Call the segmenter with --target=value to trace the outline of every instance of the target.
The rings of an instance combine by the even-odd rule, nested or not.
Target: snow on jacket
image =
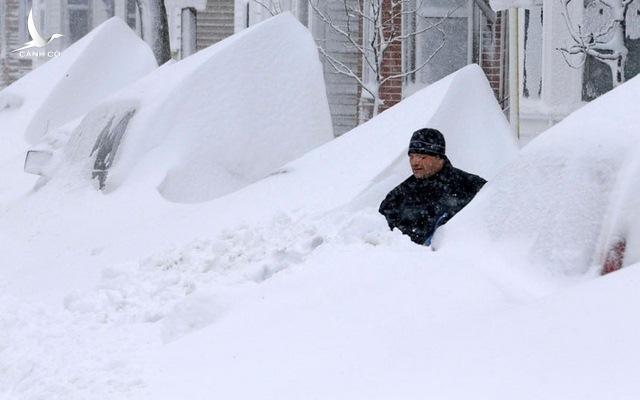
[[[436,229],[445,223],[469,203],[487,181],[482,178],[453,167],[447,159],[442,169],[431,177],[419,179],[411,176],[391,191],[380,205],[379,212],[385,216],[391,229],[396,228],[410,237],[412,241],[421,244],[428,244]]]

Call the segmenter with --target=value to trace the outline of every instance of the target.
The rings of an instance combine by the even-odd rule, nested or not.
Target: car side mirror
[[[37,150],[31,150],[27,152],[25,160],[24,167],[24,171],[27,173],[44,176],[44,172],[46,167],[49,163],[53,155],[53,153],[49,151]]]

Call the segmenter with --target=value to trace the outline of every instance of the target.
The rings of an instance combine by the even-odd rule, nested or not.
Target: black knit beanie
[[[436,129],[428,128],[424,128],[414,132],[410,141],[408,153],[425,154],[437,156],[444,158],[446,157],[445,153],[446,147],[445,140],[443,134]]]

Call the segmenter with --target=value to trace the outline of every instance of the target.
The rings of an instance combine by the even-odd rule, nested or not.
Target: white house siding
[[[233,34],[234,32],[234,0],[208,0],[205,11],[197,11],[196,24],[196,46],[197,50],[203,49]]]
[[[360,88],[354,79],[336,72],[326,60],[322,59],[329,103],[333,122],[334,134],[340,135],[352,129],[358,125],[358,108],[360,97]],[[314,12],[310,9],[311,26],[312,32],[319,46],[323,47],[329,54],[342,62],[355,72],[360,71],[362,66],[362,55],[349,46],[347,39],[337,33],[320,20]],[[345,27],[347,19],[344,10],[344,6],[341,1],[333,0],[319,3],[332,18],[335,23]]]
[[[252,0],[235,0],[235,28],[236,32],[271,17],[273,10],[288,11],[295,15],[305,26],[309,27],[318,45],[323,47],[330,54],[346,64],[356,72],[360,74],[362,56],[346,45],[347,40],[339,35],[318,18],[314,11],[308,5],[307,0],[262,0],[263,4],[273,9],[269,10]],[[325,80],[329,104],[333,122],[334,133],[339,136],[358,125],[358,108],[360,97],[359,87],[353,79],[338,73],[319,55],[323,63]],[[346,19],[342,0],[319,0],[318,5],[333,18],[335,22],[345,25]],[[357,0],[349,0],[355,4]]]

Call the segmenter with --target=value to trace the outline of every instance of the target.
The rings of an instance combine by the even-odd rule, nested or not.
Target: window
[[[522,71],[522,96],[526,98],[537,99],[541,98],[542,88],[542,48],[543,10],[541,6],[523,10],[524,23],[522,27],[522,37],[523,45],[522,62],[523,66]]]
[[[80,39],[89,32],[91,28],[90,19],[90,9],[89,0],[68,0],[69,26],[69,39],[71,43],[73,43]]]
[[[105,188],[109,171],[114,161],[123,137],[126,132],[128,126],[136,111],[135,109],[125,109],[123,110],[118,110],[112,113],[111,117],[101,131],[90,154],[94,163],[91,178],[97,182],[98,189],[102,190]]]
[[[305,26],[309,26],[309,9],[308,0],[298,0],[297,11],[298,18]]]
[[[137,27],[138,17],[138,9],[137,5],[136,0],[126,0],[126,14],[125,16],[127,25],[133,30],[137,32],[138,25]]]
[[[107,18],[113,17],[115,14],[115,4],[114,0],[102,0],[103,3],[105,7],[105,11],[107,16]]]
[[[420,70],[407,76],[406,82],[410,87],[413,83],[418,87],[422,87],[434,82],[468,64],[470,51],[469,44],[470,33],[469,28],[469,14],[471,9],[469,0],[417,0],[417,4],[421,6],[417,13],[406,14],[404,28],[406,33],[421,32],[417,35],[409,38],[404,45],[405,51],[404,56],[405,70],[409,71],[418,68],[428,60],[430,61]],[[429,28],[432,24],[436,27]]]
[[[246,3],[245,16],[245,28],[248,28],[250,25],[250,21],[251,11],[250,2]]]
[[[615,29],[623,29],[624,39],[624,45],[628,51],[624,72],[625,81],[640,73],[640,0],[634,0],[627,9],[624,27],[614,27],[609,34],[611,36],[615,34]],[[589,55],[584,62],[583,73],[582,100],[587,101],[592,100],[605,93],[613,88],[613,77],[611,68],[601,61]],[[585,0],[584,9],[584,27],[589,32],[599,32],[603,29],[610,26],[612,19],[612,10],[601,3],[594,0]]]

